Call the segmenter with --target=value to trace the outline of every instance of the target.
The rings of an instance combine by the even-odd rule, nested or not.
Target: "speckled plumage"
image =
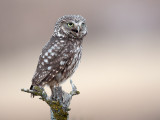
[[[76,15],[67,15],[58,19],[57,24],[56,22],[54,33],[49,41],[42,50],[42,52],[40,56],[39,55],[39,60],[36,71],[33,77],[32,82],[32,86],[36,85],[39,86],[50,85],[51,89],[56,85],[61,83],[68,79],[70,77],[71,77],[78,65],[80,61],[82,52],[82,44],[83,38],[87,33],[87,29],[85,24],[85,20],[82,16]],[[72,27],[67,24],[72,23],[74,23]]]

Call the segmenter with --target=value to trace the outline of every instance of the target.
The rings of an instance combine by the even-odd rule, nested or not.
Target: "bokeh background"
[[[35,70],[41,49],[50,38],[54,30],[54,25],[58,18],[66,14],[80,14],[86,18],[88,27],[88,35],[84,40],[82,61],[72,79],[77,86],[81,94],[77,96],[73,97],[70,107],[70,120],[160,120],[160,0],[78,0],[80,1],[72,0],[0,0],[0,84],[0,120],[50,120],[50,111],[48,106],[44,102],[39,100],[38,97],[31,99],[29,94],[20,91],[21,88],[29,88],[33,74]],[[64,90],[69,92],[71,88],[68,80],[62,85]],[[45,89],[49,92],[48,88]]]

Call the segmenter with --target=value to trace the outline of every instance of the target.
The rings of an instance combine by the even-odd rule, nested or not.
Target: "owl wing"
[[[65,42],[60,43],[60,41],[55,39],[53,36],[51,39],[46,45],[43,49],[41,55],[39,56],[39,60],[36,71],[33,77],[32,81],[32,85],[42,85],[43,83],[47,83],[49,81],[59,73],[64,70],[65,67],[70,60],[69,50],[68,50],[66,45]]]

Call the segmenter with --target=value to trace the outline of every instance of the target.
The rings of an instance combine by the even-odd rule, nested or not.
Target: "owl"
[[[80,61],[82,53],[82,45],[83,39],[87,34],[87,30],[86,21],[82,16],[78,15],[66,15],[60,18],[59,18],[55,25],[54,32],[51,37],[51,38],[42,50],[41,55],[40,53],[38,64],[34,75],[32,79],[32,84],[30,88],[31,89],[33,89],[33,86],[39,86],[43,87],[47,85],[51,88],[52,94],[53,92],[53,86],[57,86],[65,81],[70,77],[72,76],[76,69]]]

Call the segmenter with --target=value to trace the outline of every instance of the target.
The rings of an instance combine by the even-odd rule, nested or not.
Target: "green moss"
[[[52,101],[52,105],[50,105],[50,106],[55,118],[57,119],[55,120],[67,120],[68,112],[64,111],[62,107],[59,103],[58,101]]]
[[[78,91],[76,91],[77,96],[79,94],[81,93]]]
[[[42,96],[44,89],[37,86],[34,86],[34,90],[35,90],[37,91],[33,94],[35,95],[39,95],[43,98],[39,98],[44,101],[50,106],[55,118],[57,119],[55,120],[67,120],[68,114],[68,112],[63,110],[63,108],[62,107],[58,101],[52,101],[49,99],[48,101],[47,99],[42,97]]]
[[[56,120],[67,120],[69,113],[68,115],[68,111],[71,109],[67,108],[64,110],[62,106],[60,105],[59,101],[53,101],[53,100],[48,98],[47,94],[44,90],[44,89],[38,86],[34,86],[34,90],[25,89],[21,89],[21,91],[22,91],[33,94],[35,96],[41,96],[41,97],[40,99],[46,102],[50,107]],[[72,96],[75,95],[81,94],[80,93],[79,91],[75,91],[72,93]]]

